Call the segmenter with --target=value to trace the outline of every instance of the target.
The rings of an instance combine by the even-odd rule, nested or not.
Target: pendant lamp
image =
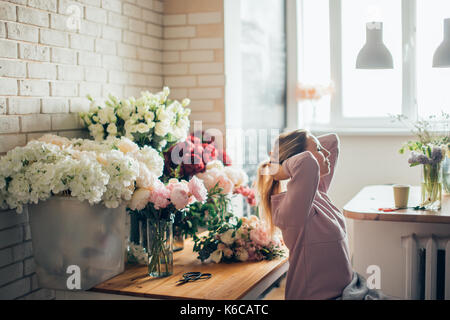
[[[366,43],[360,51],[357,58],[356,65],[356,69],[393,69],[393,59],[391,54],[383,42],[383,22],[370,22],[366,24]]]
[[[435,68],[445,68],[450,67],[450,18],[446,18],[448,19],[444,19],[444,38],[442,42],[436,50],[433,57],[433,62],[432,66]]]

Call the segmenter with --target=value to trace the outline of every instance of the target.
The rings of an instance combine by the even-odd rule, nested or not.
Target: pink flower
[[[218,181],[221,188],[223,188],[223,193],[228,194],[232,192],[234,186],[232,181],[229,179],[223,176],[220,176]]]
[[[152,202],[155,208],[156,209],[165,208],[169,205],[171,192],[170,191],[163,183],[158,180],[159,183],[156,183],[155,187],[151,193],[149,198],[150,202]]]
[[[197,201],[202,202],[206,201],[207,195],[207,191],[202,181],[196,177],[194,177],[196,176],[192,177],[188,184],[189,190],[190,193],[194,196]]]
[[[268,231],[265,227],[261,226],[258,226],[260,227],[251,230],[250,233],[250,239],[257,244],[262,246],[266,246],[270,244],[271,239],[270,235]]]
[[[179,183],[174,185],[173,188],[170,194],[170,198],[171,202],[175,205],[176,209],[180,210],[186,207],[189,203],[191,199],[190,200],[189,188],[187,184],[183,183]]]
[[[233,250],[229,248],[225,248],[223,251],[224,256],[227,258],[231,258],[231,257],[233,254]]]

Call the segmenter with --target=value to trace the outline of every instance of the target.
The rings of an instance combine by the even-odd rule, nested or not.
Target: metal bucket
[[[90,205],[87,201],[81,202],[75,198],[71,197],[54,196],[48,200],[37,204],[29,205],[29,216],[34,256],[39,285],[44,288],[64,290],[87,290],[102,282],[107,280],[124,271],[124,262],[126,235],[126,211],[124,206],[113,209],[109,209],[102,205]]]

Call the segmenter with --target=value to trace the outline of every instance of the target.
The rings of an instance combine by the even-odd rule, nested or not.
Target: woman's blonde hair
[[[261,163],[258,167],[257,174],[257,178],[255,182],[256,188],[258,195],[258,208],[261,218],[265,220],[269,227],[271,234],[273,234],[276,228],[274,225],[272,218],[271,201],[271,195],[280,192],[281,185],[279,181],[275,180],[272,175],[268,173],[269,165],[269,160],[268,160]],[[303,129],[299,129],[293,131],[281,134],[276,140],[274,146],[279,149],[274,151],[278,153],[278,161],[280,165],[286,160],[294,155],[305,151],[308,135],[308,131]]]

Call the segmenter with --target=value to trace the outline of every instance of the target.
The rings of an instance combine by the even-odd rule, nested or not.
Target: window
[[[407,0],[297,0],[298,72],[298,83],[326,86],[329,82],[334,83],[334,93],[317,101],[300,101],[298,106],[299,126],[327,129],[331,127],[344,129],[351,128],[401,128],[400,124],[391,121],[389,114],[402,114],[413,120],[450,110],[450,91],[447,87],[450,80],[450,68],[432,68],[433,54],[443,39],[443,20],[450,16],[450,1],[444,0],[422,1]],[[359,52],[366,41],[366,22],[379,21],[383,23],[383,41],[392,56],[394,64],[393,69],[356,69],[356,60]]]

